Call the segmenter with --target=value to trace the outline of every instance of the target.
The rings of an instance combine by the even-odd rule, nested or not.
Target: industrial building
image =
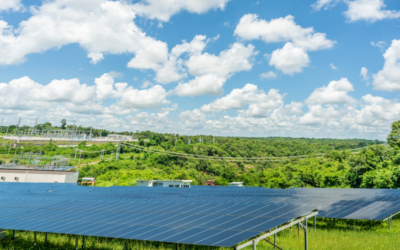
[[[19,169],[0,169],[0,182],[19,182],[42,183],[77,183],[79,174],[79,171],[68,171],[46,170]]]
[[[117,140],[132,141],[132,136],[127,135],[111,134],[110,134],[106,137],[110,140]]]
[[[228,184],[230,185],[228,186],[239,187],[243,187],[243,182],[232,182]]]
[[[150,187],[173,187],[186,188],[190,188],[190,183],[193,181],[191,180],[137,180],[137,186]]]

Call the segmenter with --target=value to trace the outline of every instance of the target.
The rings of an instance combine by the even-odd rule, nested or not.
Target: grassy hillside
[[[388,230],[387,223],[378,222],[374,222],[372,229],[369,228],[369,222],[365,221],[359,221],[337,220],[334,227],[331,219],[325,222],[322,218],[317,220],[317,230],[314,232],[311,218],[309,224],[309,236],[308,238],[310,250],[335,250],[339,249],[354,250],[374,250],[378,249],[393,250],[398,249],[400,242],[398,235],[400,231],[400,219],[393,220],[392,230]],[[48,245],[44,246],[44,233],[37,233],[37,247],[33,248],[33,232],[16,232],[16,240],[12,240],[12,231],[7,231],[6,238],[0,242],[0,250],[19,250],[38,249],[42,250],[59,249],[75,249],[75,236],[70,235],[48,234]],[[277,241],[277,245],[283,249],[288,250],[299,250],[304,249],[304,237],[302,229],[299,237],[297,234],[297,226],[293,226],[292,228],[278,233]],[[91,250],[122,250],[124,245],[124,240],[92,237],[86,237],[86,249]],[[175,250],[175,244],[146,241],[139,241],[129,240],[128,245],[129,249],[134,249],[149,250],[153,249],[166,250]],[[207,247],[190,245],[179,245],[179,250],[227,250],[228,248]],[[263,250],[273,249],[273,246],[264,241],[260,241],[256,249]],[[82,238],[79,238],[79,245],[81,248]],[[273,243],[273,237],[269,237],[268,240]],[[249,250],[253,247],[249,246],[244,249]]]

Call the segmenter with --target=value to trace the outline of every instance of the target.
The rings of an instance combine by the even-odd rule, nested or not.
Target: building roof
[[[49,170],[39,170],[21,169],[0,169],[0,173],[20,173],[39,174],[45,174],[62,175],[66,175],[71,174],[77,172],[75,171],[67,171]]]
[[[192,180],[136,180],[138,181],[142,181],[157,182],[187,182],[189,183],[194,181]]]

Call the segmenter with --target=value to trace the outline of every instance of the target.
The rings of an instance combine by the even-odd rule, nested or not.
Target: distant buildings
[[[106,137],[110,140],[115,140],[130,141],[132,140],[132,136],[124,135],[114,134],[110,134]]]
[[[228,186],[239,187],[243,187],[243,182],[232,182],[228,184],[230,185]]]
[[[190,183],[193,181],[191,180],[137,180],[137,186],[150,187],[171,187],[186,188],[190,188]]]
[[[79,174],[79,171],[68,171],[46,170],[42,170],[20,169],[0,169],[0,182],[20,182],[43,183],[77,183]]]

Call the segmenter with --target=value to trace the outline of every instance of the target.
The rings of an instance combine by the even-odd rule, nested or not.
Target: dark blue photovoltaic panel
[[[318,207],[314,205],[309,206],[288,204],[272,203],[270,201],[290,200],[290,196],[279,197],[279,192],[272,191],[265,193],[263,188],[235,189],[225,187],[214,189],[201,188],[185,189],[126,187],[115,187],[105,188],[68,185],[20,183],[6,184],[0,183],[0,227],[9,229],[81,235],[182,243],[230,247],[300,216],[310,213]]]
[[[229,247],[276,227],[319,208],[319,217],[380,220],[400,211],[400,190],[354,189],[294,188],[284,190],[249,187],[211,187],[173,188],[125,187],[84,187],[67,184],[0,183],[0,228],[49,232],[60,232],[68,234],[87,235],[157,241]]]

